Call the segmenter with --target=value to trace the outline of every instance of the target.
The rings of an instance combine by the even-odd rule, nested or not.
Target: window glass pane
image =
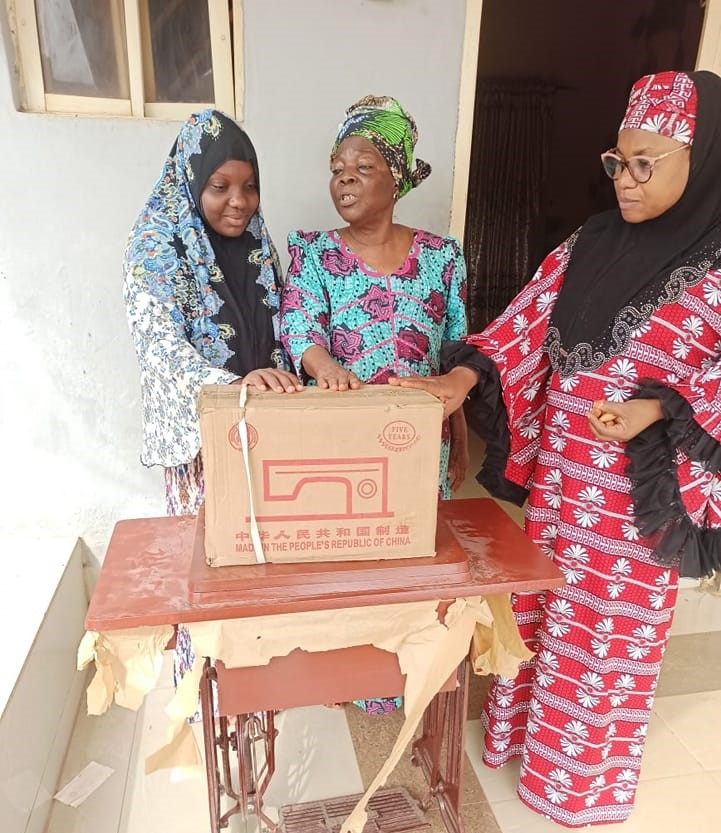
[[[204,0],[147,0],[150,52],[146,46],[144,56],[146,100],[150,102],[214,102],[214,97],[208,5]]]
[[[128,98],[127,54],[123,0],[35,0],[43,74],[46,93],[115,98]]]

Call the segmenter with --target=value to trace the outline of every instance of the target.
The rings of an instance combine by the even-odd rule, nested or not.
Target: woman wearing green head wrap
[[[416,123],[394,98],[367,96],[348,109],[331,151],[330,195],[345,225],[332,231],[292,232],[289,237],[290,267],[281,304],[281,338],[299,374],[325,388],[340,391],[358,388],[362,383],[383,384],[392,376],[431,376],[439,374],[441,346],[466,333],[466,268],[459,241],[395,223],[393,217],[396,202],[430,175],[430,165],[413,157],[417,136]],[[460,410],[450,426],[444,426],[439,489],[443,497],[450,497],[451,489],[463,483],[467,453],[465,421]]]
[[[331,152],[331,162],[335,159],[344,140],[354,136],[363,138],[371,142],[382,156],[389,169],[395,184],[396,200],[417,186],[431,174],[431,167],[421,159],[416,159],[416,166],[413,171],[413,155],[418,136],[415,120],[405,111],[397,100],[391,97],[366,96],[348,109]]]

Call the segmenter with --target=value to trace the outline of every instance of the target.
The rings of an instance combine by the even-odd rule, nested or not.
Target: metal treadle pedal
[[[368,803],[368,818],[363,833],[408,833],[429,829],[430,825],[418,803],[403,786],[378,790]],[[324,800],[284,806],[279,811],[279,829],[284,833],[338,833],[339,829],[362,795],[359,794]]]

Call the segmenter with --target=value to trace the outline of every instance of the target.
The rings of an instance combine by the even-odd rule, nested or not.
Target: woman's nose
[[[617,180],[618,186],[625,189],[634,188],[639,184],[631,175],[627,166],[624,165],[621,170],[621,173]]]
[[[346,184],[355,181],[355,176],[352,171],[345,169],[341,175],[340,179],[341,183]]]
[[[246,199],[245,195],[240,192],[232,192],[229,197],[229,202],[231,206],[236,207],[242,207],[246,204]]]

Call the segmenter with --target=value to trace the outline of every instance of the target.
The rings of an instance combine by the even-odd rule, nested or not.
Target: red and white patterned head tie
[[[619,129],[640,129],[666,136],[685,144],[693,145],[697,107],[697,93],[694,83],[688,75],[681,72],[667,71],[642,77],[634,85],[631,91],[627,110]]]

